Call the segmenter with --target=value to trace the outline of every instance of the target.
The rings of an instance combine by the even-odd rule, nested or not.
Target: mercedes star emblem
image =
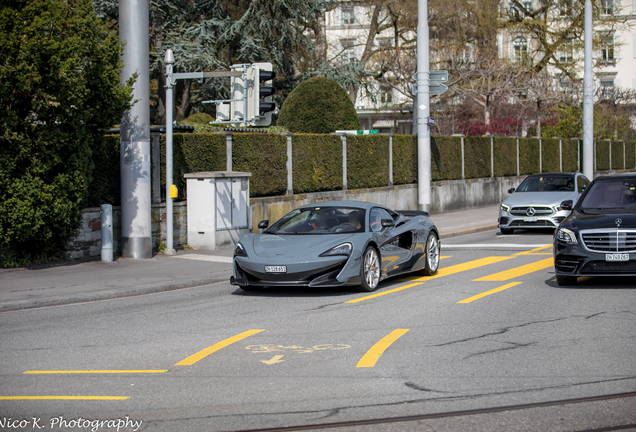
[[[526,214],[529,216],[533,216],[535,213],[535,209],[533,207],[529,207],[526,211]]]
[[[615,221],[616,225],[619,226],[622,224],[622,220],[621,218],[617,218]]]

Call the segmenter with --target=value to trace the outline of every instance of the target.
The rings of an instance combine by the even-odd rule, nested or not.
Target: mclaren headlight
[[[556,239],[560,242],[562,242],[568,244],[577,244],[578,242],[575,232],[565,228],[559,228],[556,233]]]
[[[239,256],[247,257],[248,256],[244,248],[241,243],[237,243],[237,244],[234,251],[234,257]]]
[[[343,243],[328,250],[321,254],[320,256],[330,256],[343,255],[348,256],[350,255],[353,248],[352,244],[350,243]]]
[[[506,213],[509,213],[510,207],[502,203],[500,207],[500,209]]]

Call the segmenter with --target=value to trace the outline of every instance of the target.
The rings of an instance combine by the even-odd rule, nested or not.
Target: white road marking
[[[194,260],[214,262],[225,263],[229,264],[233,263],[233,257],[217,256],[207,255],[189,254],[186,255],[181,255],[173,256],[173,258],[177,258]]]
[[[532,249],[544,247],[551,246],[551,244],[512,244],[508,243],[494,244],[449,244],[442,242],[442,250],[452,249],[471,248],[493,248],[516,249]]]

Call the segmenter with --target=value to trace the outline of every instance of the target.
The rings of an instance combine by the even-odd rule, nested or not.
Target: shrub
[[[352,130],[359,129],[360,125],[355,108],[347,93],[339,84],[332,80],[324,77],[314,77],[298,85],[288,96],[282,106],[278,119],[278,125],[286,127],[289,131],[294,132],[323,134],[332,133],[338,130]]]

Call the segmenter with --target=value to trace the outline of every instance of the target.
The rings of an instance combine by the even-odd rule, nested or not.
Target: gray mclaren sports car
[[[262,221],[257,225],[262,232],[245,234],[237,244],[234,254],[233,275],[230,282],[246,291],[259,290],[266,286],[352,287],[360,291],[375,291],[382,279],[413,271],[425,276],[435,274],[438,270],[441,246],[438,231],[426,212],[414,211],[394,211],[378,204],[355,201],[329,201],[302,206],[292,211],[270,226],[268,220]]]

